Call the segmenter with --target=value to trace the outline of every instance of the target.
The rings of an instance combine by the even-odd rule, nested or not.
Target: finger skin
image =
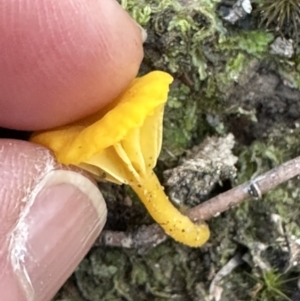
[[[88,251],[104,226],[106,218],[106,207],[103,199],[97,187],[88,178],[76,172],[63,169],[61,165],[57,164],[50,151],[40,146],[22,141],[0,139],[0,283],[0,292],[1,300],[10,301],[21,301],[25,300],[44,301],[50,300],[73,271],[83,257]]]
[[[143,56],[141,31],[115,0],[16,0],[12,1],[0,0],[0,122],[0,126],[24,130],[35,130],[49,128],[71,122],[94,112],[116,97],[129,83],[136,75]]]

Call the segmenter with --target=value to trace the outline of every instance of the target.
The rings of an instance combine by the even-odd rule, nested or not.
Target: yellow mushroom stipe
[[[209,230],[206,224],[202,223],[198,224],[194,223],[187,217],[178,211],[169,200],[153,171],[161,148],[162,138],[162,126],[164,105],[166,101],[172,77],[167,73],[159,71],[154,71],[140,78],[135,79],[129,87],[106,108],[91,116],[69,125],[47,131],[35,133],[30,140],[45,146],[53,150],[60,163],[76,165],[91,172],[97,178],[104,178],[109,181],[119,184],[129,184],[140,198],[153,218],[165,231],[169,235],[177,241],[192,247],[198,247],[204,244],[209,238]]]
[[[135,191],[142,201],[150,214],[159,225],[163,228],[166,233],[177,241],[192,247],[198,247],[204,244],[209,239],[209,230],[206,224],[195,224],[186,216],[182,215],[172,204],[166,195],[155,174],[153,172],[138,185],[131,186],[134,191]]]

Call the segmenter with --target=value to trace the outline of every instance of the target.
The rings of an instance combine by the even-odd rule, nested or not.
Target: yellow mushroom
[[[209,231],[207,225],[203,223],[195,224],[187,217],[179,212],[170,202],[153,171],[161,148],[163,111],[172,78],[169,74],[159,71],[154,71],[140,78],[136,78],[126,90],[106,108],[95,114],[72,124],[55,129],[36,133],[32,136],[31,141],[45,146],[53,150],[60,163],[76,165],[87,170],[96,176],[118,184],[129,184],[140,198],[153,218],[165,231],[169,235],[181,243],[194,247],[202,246],[209,239]]]

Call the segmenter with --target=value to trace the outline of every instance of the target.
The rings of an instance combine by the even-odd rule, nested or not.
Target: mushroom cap
[[[68,125],[51,130],[38,132],[31,137],[31,141],[45,146],[53,150],[60,163],[67,164],[80,165],[80,163],[87,162],[96,155],[100,153],[107,148],[120,142],[127,134],[140,127],[144,124],[147,117],[151,117],[155,112],[162,120],[163,107],[167,99],[170,84],[173,80],[170,74],[160,71],[153,71],[139,78],[134,79],[127,89],[116,98],[109,106],[93,115]],[[155,152],[155,163],[161,147],[161,133],[157,139],[160,140],[155,142],[158,146]],[[144,139],[151,139],[151,126],[144,135],[150,135]],[[160,119],[160,128],[155,130],[162,133],[162,123]],[[133,149],[137,145],[132,145]]]

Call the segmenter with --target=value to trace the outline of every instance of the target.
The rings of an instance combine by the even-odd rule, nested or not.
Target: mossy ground
[[[275,31],[268,31],[259,25],[256,15],[252,14],[232,25],[222,20],[222,16],[235,1],[201,0],[122,0],[121,4],[148,31],[148,39],[145,45],[145,57],[140,73],[155,69],[168,71],[175,76],[165,113],[163,149],[157,169],[160,176],[165,169],[176,166],[187,150],[201,142],[205,137],[233,133],[236,141],[235,154],[239,158],[236,182],[231,184],[236,185],[268,170],[298,155],[300,148],[300,74],[300,62],[299,47],[295,44],[295,55],[289,59],[270,54],[270,45],[277,35]],[[249,258],[223,279],[222,301],[285,300],[282,296],[268,286],[269,278],[288,279],[299,274],[297,242],[300,238],[299,179],[294,179],[270,192],[260,200],[246,202],[208,221],[212,234],[210,242],[201,249],[191,249],[169,240],[145,254],[139,254],[134,250],[104,247],[94,247],[55,299],[75,301],[80,300],[101,301],[116,300],[181,300],[185,301],[209,300],[209,287],[216,274],[237,252]],[[120,188],[112,190],[108,187],[103,189],[110,208],[108,229],[127,231],[152,222],[143,206],[134,200],[131,206],[126,206],[122,201],[126,195],[134,197],[130,191]],[[275,280],[276,289],[295,301],[298,293],[295,281],[288,285]],[[276,276],[269,274],[266,280],[266,274],[273,270]],[[258,252],[258,245],[263,249]]]

